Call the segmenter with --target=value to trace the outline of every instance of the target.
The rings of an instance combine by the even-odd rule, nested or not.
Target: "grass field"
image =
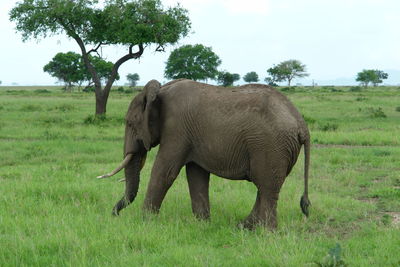
[[[90,93],[63,93],[56,87],[13,88],[2,86],[0,90],[0,266],[346,266],[400,266],[400,89],[383,87],[366,90],[343,88],[298,88],[294,91],[283,89],[307,120],[312,136],[310,192],[311,214],[308,219],[303,218],[299,205],[303,184],[303,155],[283,186],[278,205],[278,231],[270,232],[260,228],[252,232],[236,228],[236,223],[248,215],[255,199],[256,189],[250,182],[233,181],[212,177],[210,182],[211,222],[199,222],[192,216],[188,189],[183,170],[170,190],[158,216],[143,215],[141,208],[156,149],[152,149],[142,173],[138,197],[118,218],[111,217],[111,209],[124,192],[124,183],[117,183],[118,177],[97,181],[96,176],[112,170],[122,159],[124,116],[133,95],[112,91],[109,101],[106,120],[93,120],[94,96]]]

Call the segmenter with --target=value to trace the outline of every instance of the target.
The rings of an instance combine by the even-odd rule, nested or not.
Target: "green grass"
[[[93,121],[94,97],[91,93],[63,93],[59,87],[9,88],[2,86],[0,90],[0,266],[228,266],[332,266],[331,252],[339,243],[341,250],[341,261],[349,266],[398,266],[400,262],[398,251],[400,244],[399,214],[400,208],[400,112],[396,111],[400,101],[398,88],[379,88],[352,92],[347,88],[337,88],[342,92],[331,92],[332,88],[302,88],[286,92],[309,122],[313,141],[310,185],[311,215],[307,220],[302,216],[299,205],[303,184],[303,155],[283,186],[278,205],[278,231],[272,232],[259,228],[253,232],[236,228],[236,224],[248,215],[254,202],[256,190],[252,184],[244,181],[232,181],[212,177],[210,187],[212,220],[208,222],[197,221],[192,215],[187,184],[183,170],[167,195],[159,216],[143,214],[141,208],[152,165],[157,149],[152,150],[143,171],[138,197],[118,218],[111,217],[111,209],[124,192],[124,183],[117,183],[118,177],[98,181],[95,176],[111,171],[122,158],[124,116],[132,96],[115,90],[110,95],[106,120]],[[386,117],[374,117],[370,112],[380,108]]]

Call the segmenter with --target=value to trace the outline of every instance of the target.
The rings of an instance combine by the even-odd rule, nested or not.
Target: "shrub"
[[[125,90],[124,87],[121,86],[117,88],[117,91],[121,93],[124,93]]]
[[[370,107],[366,109],[369,114],[369,117],[374,118],[385,118],[387,117],[385,113],[383,111],[381,107],[376,108]]]
[[[363,96],[360,96],[356,98],[356,101],[363,101],[367,100],[367,98]]]
[[[353,86],[351,87],[350,87],[349,91],[352,92],[359,92],[363,89],[359,86]]]
[[[87,125],[98,125],[106,127],[113,125],[120,125],[125,123],[125,118],[123,117],[107,117],[104,115],[100,115],[96,116],[92,115],[88,115],[84,120],[83,123]]]
[[[332,86],[321,86],[321,88],[327,91],[335,92],[335,90],[338,90],[334,88],[336,87]]]
[[[330,249],[329,250],[328,255],[327,255],[323,258],[322,262],[315,262],[318,266],[323,267],[344,267],[348,265],[343,261],[343,260],[341,256],[341,246],[338,244],[336,244],[336,246]]]
[[[24,105],[21,109],[21,111],[30,112],[40,111],[42,110],[41,106],[29,104],[28,105]]]
[[[88,86],[86,87],[81,91],[86,92],[95,92],[95,88],[91,86]]]
[[[46,89],[37,89],[33,92],[38,93],[50,93],[52,92]]]
[[[295,87],[284,87],[280,89],[282,92],[295,92]]]
[[[316,121],[315,119],[304,115],[302,115],[303,119],[305,120],[308,125],[313,125]]]
[[[63,118],[59,117],[52,117],[48,118],[45,118],[41,120],[43,124],[61,124],[64,120]]]
[[[400,112],[400,106],[399,106],[395,108],[395,111]]]
[[[332,123],[328,123],[330,122],[323,124],[319,126],[319,129],[322,131],[336,131],[338,128],[338,124]]]
[[[375,156],[386,157],[391,155],[391,152],[390,151],[382,150],[374,150],[373,153]]]
[[[125,94],[132,94],[135,89],[134,90],[134,86],[133,88],[129,88],[125,90]]]
[[[73,105],[69,104],[61,104],[63,105],[56,106],[55,109],[60,111],[63,112],[74,110],[76,108]]]

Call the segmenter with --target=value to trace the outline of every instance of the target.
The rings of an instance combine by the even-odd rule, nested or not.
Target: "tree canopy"
[[[254,82],[258,82],[259,81],[259,77],[257,73],[253,71],[252,72],[248,72],[243,78],[244,81],[248,83]]]
[[[268,69],[267,71],[270,76],[265,79],[265,81],[272,85],[278,82],[287,81],[289,86],[291,85],[291,81],[295,78],[300,78],[305,77],[309,75],[306,71],[306,66],[303,64],[298,60],[286,60],[288,61],[284,61],[273,67]]]
[[[240,75],[235,73],[231,73],[226,71],[221,71],[223,72],[219,72],[218,75],[217,79],[218,83],[225,87],[232,86],[236,80],[237,81],[240,80]]]
[[[379,84],[383,82],[383,80],[388,78],[388,74],[380,70],[364,69],[363,71],[358,73],[356,79],[356,81],[360,82],[364,87],[368,87],[368,86],[370,83],[374,85],[372,86],[376,86]]]
[[[178,48],[173,51],[170,55],[166,63],[165,73],[165,77],[169,79],[173,79],[184,78],[191,79],[196,81],[198,80],[215,79],[218,74],[217,68],[221,63],[221,61],[217,55],[212,51],[211,47],[206,47],[201,44],[194,45],[185,45]]]
[[[186,10],[179,6],[167,8],[163,7],[160,0],[109,0],[100,2],[97,0],[22,0],[10,12],[10,20],[16,22],[16,30],[22,34],[23,40],[44,38],[51,35],[64,34],[76,41],[80,48],[84,62],[94,81],[96,96],[96,115],[105,114],[107,101],[111,87],[117,76],[119,67],[125,62],[131,59],[136,59],[142,56],[145,48],[152,44],[155,44],[155,51],[163,51],[166,45],[175,43],[180,39],[188,34],[191,26]],[[126,47],[127,53],[114,62],[112,70],[104,87],[95,66],[89,60],[89,53],[97,53],[98,49],[105,45],[121,45]],[[137,47],[136,52],[133,50]]]

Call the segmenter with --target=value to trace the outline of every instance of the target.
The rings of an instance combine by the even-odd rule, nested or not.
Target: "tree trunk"
[[[115,62],[113,68],[104,88],[102,88],[101,81],[96,70],[89,60],[89,53],[98,49],[101,45],[101,42],[96,49],[87,52],[84,42],[82,40],[75,32],[69,33],[76,41],[80,47],[82,55],[85,65],[92,77],[95,87],[96,103],[96,107],[95,116],[104,115],[106,114],[106,107],[108,98],[112,85],[116,78],[118,74],[118,70],[121,65],[125,62],[131,59],[135,59],[139,58],[143,53],[144,49],[143,44],[138,44],[139,50],[135,53],[131,52],[134,45],[130,45],[128,54],[122,57]]]
[[[95,115],[98,116],[102,116],[106,114],[106,107],[108,99],[112,84],[113,81],[110,82],[110,79],[109,81],[105,86],[104,88],[99,87],[96,85],[95,84],[96,103],[96,108]]]
[[[96,105],[95,116],[104,116],[106,113],[107,98],[103,96],[104,95],[100,92],[99,96],[96,90]]]

